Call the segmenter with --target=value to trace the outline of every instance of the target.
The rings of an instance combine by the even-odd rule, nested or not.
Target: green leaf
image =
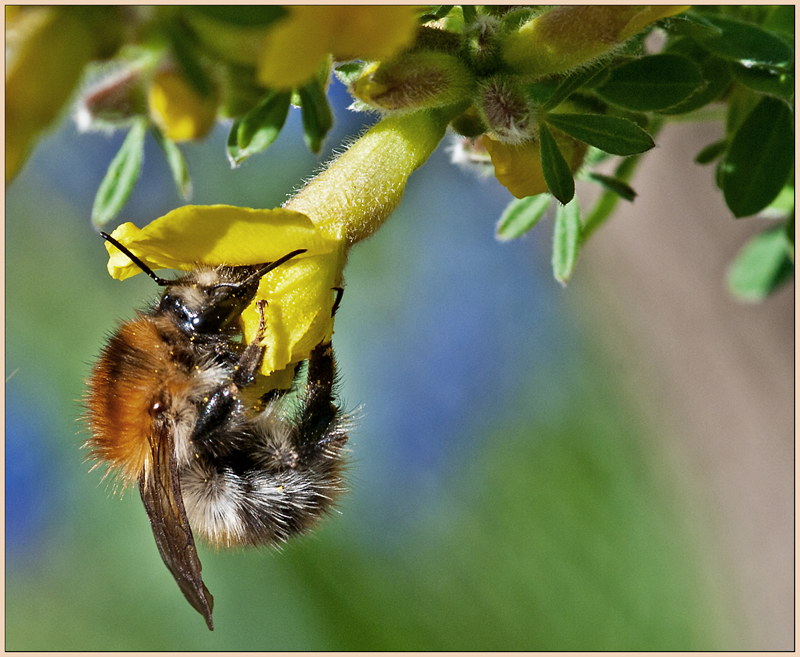
[[[554,226],[552,260],[554,277],[565,286],[573,272],[576,263],[579,250],[581,230],[580,211],[577,197],[565,206],[557,206]]]
[[[728,62],[710,54],[690,38],[675,40],[663,52],[685,56],[694,62],[699,68],[706,84],[683,101],[661,111],[661,113],[671,115],[688,113],[702,107],[715,100],[727,90],[731,82],[731,74]]]
[[[242,27],[249,27],[266,26],[285,16],[287,12],[285,8],[277,5],[199,5],[186,8],[186,10],[232,25]]]
[[[736,80],[754,91],[774,96],[788,100],[792,100],[794,93],[794,77],[793,73],[778,71],[768,68],[753,66],[749,67],[737,62],[730,65],[733,76]]]
[[[550,131],[545,124],[540,124],[540,154],[544,178],[550,192],[563,204],[567,204],[573,198],[575,190],[574,180],[568,164],[561,153],[555,140]]]
[[[349,86],[359,78],[366,65],[366,62],[354,61],[336,66],[335,71],[334,71],[338,79],[347,86]]]
[[[599,183],[608,190],[616,194],[629,202],[633,202],[637,194],[626,182],[617,178],[593,172],[588,173],[589,178]]]
[[[234,121],[229,135],[227,147],[227,155],[233,167],[237,166],[247,158],[268,148],[278,136],[284,124],[289,111],[291,92],[276,92],[272,91],[254,108],[242,117]]]
[[[505,209],[496,228],[496,238],[500,241],[509,241],[518,238],[533,228],[545,214],[551,202],[552,198],[549,194],[545,193],[512,201]]]
[[[168,35],[174,56],[186,79],[201,96],[208,97],[214,92],[214,85],[199,60],[199,54],[191,34],[183,24],[176,22],[172,22],[167,29]]]
[[[665,26],[668,32],[692,37],[700,39],[719,35],[723,32],[700,15],[696,14],[687,14],[685,13],[679,16],[675,16],[670,19]]]
[[[771,12],[762,25],[763,28],[772,32],[777,33],[785,39],[789,39],[792,45],[794,41],[795,21],[795,9],[794,5],[780,5],[773,8]]]
[[[546,119],[547,123],[583,142],[612,154],[625,156],[641,153],[655,147],[654,142],[648,134],[633,122],[624,118],[592,114],[566,114],[549,114]]]
[[[739,61],[751,66],[755,65],[785,68],[794,61],[793,49],[778,36],[753,24],[741,22],[716,15],[705,15],[706,20],[721,30],[721,35],[709,35],[698,42],[702,47],[725,59]]]
[[[684,100],[705,86],[702,74],[698,66],[688,58],[672,54],[656,54],[632,60],[612,70],[607,81],[594,91],[609,103],[637,111],[653,111],[666,109]]]
[[[99,187],[93,203],[92,214],[92,221],[95,226],[99,227],[103,226],[117,215],[128,200],[140,174],[144,153],[144,141],[147,131],[147,122],[143,119],[138,119],[133,124],[120,149],[113,159]]]
[[[571,94],[590,83],[606,67],[600,66],[596,66],[577,71],[561,81],[555,90],[543,106],[542,109],[546,111],[554,109],[568,98]]]
[[[322,84],[317,79],[299,89],[302,112],[302,118],[304,133],[304,138],[310,150],[315,153],[319,152],[325,136],[333,124],[333,118],[330,106]]]
[[[187,200],[191,197],[192,191],[192,183],[186,162],[182,152],[178,146],[171,140],[165,137],[161,131],[156,127],[152,126],[151,131],[157,143],[161,148],[164,153],[171,171],[179,194],[183,200]]]
[[[424,23],[444,18],[453,8],[453,6],[429,6],[425,12],[419,18],[420,23],[424,24]]]
[[[698,153],[694,159],[695,163],[702,165],[710,163],[716,159],[724,153],[728,144],[728,139],[722,139],[706,146]]]
[[[741,300],[753,302],[761,301],[792,276],[794,269],[789,251],[791,247],[784,226],[778,226],[765,231],[754,237],[746,244],[735,258],[728,271],[727,281],[729,290]]]
[[[477,18],[477,13],[474,5],[461,5],[464,23],[468,25],[473,23]]]
[[[742,123],[734,135],[722,165],[721,176],[722,187],[726,203],[736,217],[750,216],[765,208],[780,192],[791,173],[794,163],[793,113],[783,101],[765,95]]]

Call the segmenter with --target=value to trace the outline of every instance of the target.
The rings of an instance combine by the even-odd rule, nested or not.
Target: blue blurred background
[[[215,597],[215,631],[209,634],[160,561],[137,491],[114,495],[84,461],[80,395],[91,364],[111,329],[158,292],[145,276],[120,283],[107,276],[105,249],[88,221],[94,192],[124,135],[80,135],[69,120],[42,141],[6,196],[6,648],[13,650],[673,650],[735,648],[748,644],[736,625],[743,612],[724,584],[729,563],[708,557],[710,537],[697,529],[705,516],[677,462],[661,451],[659,421],[637,402],[619,360],[604,345],[601,328],[580,301],[592,296],[591,281],[583,273],[565,290],[554,282],[550,271],[550,221],[517,243],[501,244],[492,237],[496,220],[511,197],[496,181],[479,179],[451,165],[444,147],[412,178],[400,209],[375,237],[352,251],[334,342],[342,375],[342,398],[360,417],[352,436],[351,492],[316,532],[283,548],[216,553],[200,545],[206,583]],[[193,203],[224,203],[254,207],[276,207],[369,118],[345,110],[349,99],[338,84],[332,88],[337,122],[320,159],[304,148],[297,110],[271,149],[232,172],[223,153],[227,127],[219,127],[205,143],[184,148],[195,184]],[[143,225],[181,204],[160,151],[148,140],[143,174],[120,220]]]

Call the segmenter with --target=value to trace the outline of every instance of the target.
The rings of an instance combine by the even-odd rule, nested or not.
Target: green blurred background
[[[493,239],[494,222],[511,196],[494,181],[478,179],[452,165],[443,146],[412,180],[402,206],[379,234],[353,251],[334,341],[342,374],[342,397],[360,418],[351,435],[350,493],[318,531],[283,548],[216,553],[200,546],[206,583],[216,599],[213,634],[184,599],[161,561],[136,490],[114,496],[84,461],[80,398],[91,363],[111,329],[158,292],[145,276],[120,283],[106,275],[104,245],[88,224],[92,197],[123,135],[79,135],[69,120],[40,143],[28,165],[8,189],[6,205],[6,613],[6,648],[14,650],[673,650],[762,647],[737,570],[745,563],[726,551],[714,490],[709,491],[679,430],[671,428],[670,415],[682,412],[653,392],[646,348],[621,338],[612,302],[602,295],[593,276],[604,269],[589,258],[566,290],[553,281],[549,266],[550,221],[519,242],[503,245]],[[224,156],[225,130],[222,126],[203,144],[185,147],[196,188],[192,202],[274,207],[314,172],[346,136],[359,132],[364,116],[346,111],[347,98],[338,84],[334,87],[337,123],[322,159],[305,149],[296,112],[275,146],[232,172]],[[120,219],[142,225],[181,204],[159,150],[148,141],[144,174]],[[707,284],[725,296],[720,279]]]

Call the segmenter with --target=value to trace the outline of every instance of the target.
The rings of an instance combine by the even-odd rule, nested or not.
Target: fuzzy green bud
[[[556,7],[526,23],[507,36],[502,48],[502,58],[518,73],[539,76],[546,76],[571,70],[614,52],[628,39],[634,36],[655,21],[684,11],[688,6],[591,5],[586,6],[571,5]]]
[[[530,102],[521,90],[514,83],[512,78],[501,75],[491,77],[482,84],[478,94],[477,106],[481,117],[490,132],[501,142],[512,144],[519,144],[537,136],[537,128],[534,112]]]
[[[390,61],[372,64],[365,67],[361,74],[352,84],[351,91],[356,98],[373,108],[385,111],[413,111],[451,105],[468,99],[474,86],[474,79],[468,68],[456,57],[447,53],[432,51],[419,51],[404,54]]]

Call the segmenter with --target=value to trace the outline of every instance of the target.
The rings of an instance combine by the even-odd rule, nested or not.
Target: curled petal
[[[259,210],[224,205],[202,206],[188,205],[172,211],[141,229],[129,223],[121,225],[111,234],[152,269],[172,268],[189,271],[198,264],[217,265],[248,265],[274,261],[295,249],[306,249],[305,257],[331,252],[337,248],[336,242],[319,231],[308,217],[298,212],[283,209]],[[106,247],[110,255],[108,269],[112,277],[123,280],[140,272],[139,268],[108,242]]]

